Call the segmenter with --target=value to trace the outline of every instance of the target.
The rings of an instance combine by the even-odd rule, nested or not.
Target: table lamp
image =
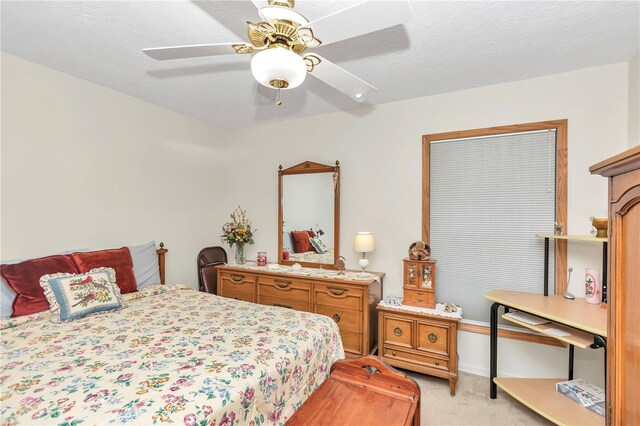
[[[354,251],[362,253],[362,257],[359,261],[359,264],[362,269],[362,274],[365,275],[365,270],[369,263],[369,261],[366,257],[366,253],[371,252],[375,250],[375,243],[371,232],[357,232],[355,237],[354,244]]]

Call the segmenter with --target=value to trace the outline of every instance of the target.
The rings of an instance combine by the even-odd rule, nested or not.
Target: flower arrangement
[[[256,231],[252,230],[251,222],[247,219],[245,210],[243,210],[239,207],[230,214],[231,221],[224,224],[222,227],[223,234],[221,236],[221,241],[228,243],[232,248],[234,244],[242,247],[245,243],[254,244],[253,235]]]

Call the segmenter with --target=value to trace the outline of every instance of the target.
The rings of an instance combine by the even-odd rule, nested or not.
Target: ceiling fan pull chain
[[[279,106],[282,104],[281,95],[281,90],[279,89],[277,89],[277,94],[275,103]]]

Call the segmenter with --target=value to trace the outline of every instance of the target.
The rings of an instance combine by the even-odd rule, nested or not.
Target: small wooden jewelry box
[[[436,304],[435,301],[435,281],[436,259],[420,260],[412,260],[405,257],[404,265],[403,305],[406,305],[434,309]]]

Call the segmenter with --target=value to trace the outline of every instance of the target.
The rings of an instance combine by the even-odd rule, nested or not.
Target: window
[[[543,291],[543,269],[544,239],[534,237],[536,233],[553,233],[555,222],[566,225],[566,120],[547,122],[424,136],[423,141],[424,162],[423,169],[423,239],[429,243],[433,256],[437,261],[437,296],[439,301],[459,303],[463,309],[465,320],[488,322],[490,302],[482,296],[492,289],[507,289],[537,292]],[[560,292],[565,291],[566,243],[561,241],[551,252],[550,277],[551,289]]]

